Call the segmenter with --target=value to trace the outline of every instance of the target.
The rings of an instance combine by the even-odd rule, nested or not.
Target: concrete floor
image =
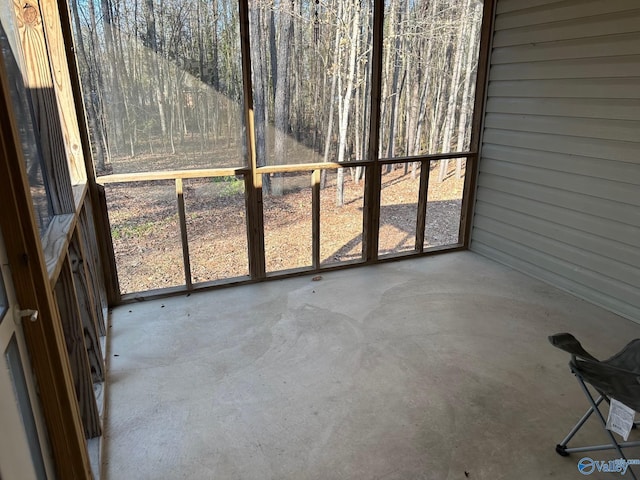
[[[112,312],[103,477],[109,480],[176,479],[500,479],[583,478],[575,463],[586,454],[560,458],[553,449],[586,408],[586,400],[567,368],[568,355],[549,346],[548,334],[571,331],[594,356],[608,357],[640,334],[640,326],[477,255],[465,252],[323,274],[320,281],[302,277],[119,307]],[[576,444],[607,442],[603,432],[595,423],[577,438]],[[589,456],[598,460],[618,456],[595,452]],[[617,478],[618,474],[593,474],[587,478]],[[640,458],[640,450],[627,450],[627,458]]]

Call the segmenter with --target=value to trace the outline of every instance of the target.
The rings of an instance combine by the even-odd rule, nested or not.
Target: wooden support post
[[[261,183],[261,176],[258,174],[247,174],[245,177],[245,203],[247,222],[247,233],[249,264],[249,268],[252,279],[262,279],[266,277],[266,268],[264,250],[264,233],[263,210],[263,203]],[[256,186],[254,180],[259,182],[261,186]]]
[[[101,435],[100,419],[93,389],[93,383],[87,351],[85,345],[85,336],[70,265],[67,260],[64,265],[55,288],[56,302],[63,326],[65,341],[77,398],[83,423],[86,438],[92,438]]]
[[[483,13],[475,91],[475,97],[470,144],[472,155],[467,156],[460,224],[460,235],[459,242],[463,244],[465,248],[469,248],[473,215],[473,208],[475,201],[475,192],[477,180],[481,138],[482,134],[483,116],[485,107],[492,39],[494,30],[495,12],[497,0],[484,0]]]
[[[181,242],[183,256],[183,260],[186,288],[191,291],[193,288],[190,264],[188,240],[186,219],[184,199],[183,188],[183,181],[180,177],[175,180],[179,222],[180,226]]]
[[[84,254],[77,230],[69,247],[69,258],[73,275],[73,281],[85,338],[85,345],[89,361],[93,383],[98,383],[104,381],[105,375],[104,358],[99,338],[99,332],[91,282],[88,272],[86,257]]]
[[[378,260],[379,236],[380,210],[381,184],[381,165],[377,163],[366,168],[365,175],[365,184],[363,216],[363,255],[365,263],[372,263]]]
[[[312,172],[312,266],[315,271],[320,267],[320,247],[321,217],[320,206],[321,202],[320,193],[321,170],[317,169]]]
[[[420,182],[419,187],[418,208],[416,226],[416,240],[415,251],[422,253],[424,249],[427,205],[428,199],[428,187],[430,175],[430,162],[424,159],[421,163]]]
[[[100,336],[106,336],[106,331],[105,319],[106,297],[102,276],[101,266],[96,237],[90,217],[87,211],[89,209],[91,200],[87,196],[80,212],[77,225],[82,250],[90,286],[93,303],[93,308],[96,318],[97,329]]]
[[[245,122],[246,126],[246,137],[245,137],[248,160],[251,171],[251,175],[245,175],[245,197],[247,217],[247,228],[249,264],[249,268],[252,279],[262,279],[266,277],[266,270],[264,248],[264,227],[262,185],[262,176],[257,170],[256,144],[251,75],[251,66],[249,24],[249,11],[248,0],[239,0],[240,38],[241,48]]]
[[[379,151],[382,75],[384,12],[384,0],[374,0],[373,29],[372,74],[371,86],[369,138],[367,159],[373,162],[371,166],[367,167],[365,174],[365,184],[363,222],[363,252],[364,258],[367,263],[375,262],[378,257],[380,210],[381,168],[379,161]]]
[[[96,209],[104,213],[103,215],[93,216],[96,222],[96,232],[104,234],[100,237],[100,241],[104,248],[101,248],[101,257],[104,276],[107,301],[109,305],[116,305],[120,303],[121,297],[116,264],[109,220],[106,212],[108,212],[107,207],[106,196],[104,186],[96,184],[96,194],[98,201]],[[99,221],[103,222],[100,224],[97,223]]]

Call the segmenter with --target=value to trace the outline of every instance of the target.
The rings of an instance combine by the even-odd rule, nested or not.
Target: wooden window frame
[[[368,157],[362,161],[258,166],[256,156],[256,136],[253,107],[248,0],[239,0],[239,13],[245,124],[247,128],[246,143],[247,167],[186,170],[104,175],[97,178],[95,189],[99,190],[106,184],[139,181],[174,180],[176,184],[176,201],[180,223],[185,281],[185,285],[120,295],[118,286],[113,247],[110,243],[105,259],[111,267],[111,278],[105,278],[114,304],[124,303],[226,286],[352,267],[465,249],[469,248],[472,214],[478,168],[481,128],[484,109],[491,38],[496,0],[484,0],[483,9],[470,146],[469,151],[383,159],[379,157],[383,48],[384,0],[373,0],[372,84],[371,88]],[[416,229],[416,243],[414,251],[379,256],[380,203],[382,170],[384,165],[418,162],[424,167],[433,161],[466,158],[466,171],[463,190],[458,242],[442,247],[424,248],[424,217],[427,201],[428,172],[421,172]],[[191,278],[184,208],[180,185],[183,179],[220,177],[229,175],[243,176],[245,184],[245,202],[247,225],[249,277],[235,278],[205,282],[194,285]],[[311,266],[275,272],[266,272],[262,180],[264,174],[310,172],[312,180],[312,225]],[[363,217],[363,260],[320,266],[319,249],[320,222],[317,175],[320,170],[356,166],[366,166]],[[110,239],[104,197],[100,201],[103,232]]]

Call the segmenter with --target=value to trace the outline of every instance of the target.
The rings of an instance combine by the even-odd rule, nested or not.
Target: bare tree
[[[339,96],[339,137],[337,161],[342,163],[345,158],[345,154],[347,143],[347,132],[349,121],[349,116],[351,105],[351,100],[353,93],[356,68],[356,56],[359,44],[360,18],[360,7],[357,0],[352,0],[350,7],[349,12],[345,12],[350,20],[351,33],[348,39],[348,69],[345,81],[346,84],[344,89],[340,88],[343,80],[341,75],[338,76]],[[336,204],[340,207],[344,202],[344,194],[343,190],[344,180],[344,169],[339,169],[337,175],[336,198]]]
[[[293,25],[293,0],[283,0],[280,5],[279,14],[279,30],[278,49],[276,58],[277,66],[276,70],[274,115],[275,119],[275,136],[274,159],[276,163],[287,163],[287,152],[286,143],[289,133],[289,118],[291,98],[290,57],[292,40],[294,36]],[[273,183],[272,188],[274,194],[282,194],[282,184],[277,177]]]

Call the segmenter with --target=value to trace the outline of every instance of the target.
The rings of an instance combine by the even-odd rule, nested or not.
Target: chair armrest
[[[598,360],[590,354],[582,347],[580,343],[572,334],[566,333],[559,333],[548,337],[551,344],[556,347],[584,360],[599,362]]]

